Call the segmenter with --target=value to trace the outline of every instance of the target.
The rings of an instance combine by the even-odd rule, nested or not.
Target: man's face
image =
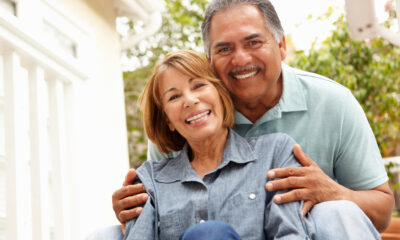
[[[263,101],[266,103],[277,94],[280,94],[278,84],[281,77],[281,62],[285,57],[286,45],[283,37],[280,45],[276,42],[272,35],[265,26],[265,21],[261,13],[255,6],[249,5],[241,5],[215,13],[211,21],[210,30],[210,60],[218,75],[228,89],[233,95],[235,104],[239,102],[249,103]]]

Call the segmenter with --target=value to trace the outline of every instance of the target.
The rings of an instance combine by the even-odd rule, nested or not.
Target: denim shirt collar
[[[201,179],[194,170],[190,164],[188,156],[189,145],[186,143],[180,154],[177,157],[167,160],[168,161],[154,176],[156,181],[161,182],[167,183],[179,181],[185,182],[190,181],[201,181]],[[219,166],[209,174],[219,170],[225,167],[231,162],[239,164],[243,164],[254,161],[257,159],[255,154],[251,146],[248,141],[239,135],[233,130],[229,129],[228,137],[226,143],[222,160]]]
[[[282,96],[278,104],[263,115],[255,124],[256,125],[259,123],[263,123],[274,119],[281,118],[282,112],[307,111],[306,93],[294,69],[282,62],[281,64],[283,83],[283,89]],[[235,110],[235,124],[254,124],[239,112]]]

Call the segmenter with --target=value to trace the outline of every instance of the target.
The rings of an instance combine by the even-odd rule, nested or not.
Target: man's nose
[[[233,56],[232,63],[236,66],[244,66],[248,65],[251,61],[251,57],[249,53],[244,49],[240,48],[237,48],[233,54],[234,54]]]

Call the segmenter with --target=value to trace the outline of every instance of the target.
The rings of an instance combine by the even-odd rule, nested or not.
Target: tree
[[[137,167],[142,161],[146,160],[147,145],[147,141],[144,135],[141,120],[140,112],[138,108],[137,101],[142,90],[146,80],[151,74],[156,61],[168,52],[179,49],[191,49],[199,52],[203,51],[202,46],[200,26],[202,21],[205,8],[208,1],[202,0],[165,0],[166,6],[166,11],[163,15],[163,23],[158,33],[151,37],[146,41],[142,41],[139,45],[127,52],[127,54],[130,58],[134,59],[138,66],[136,70],[124,73],[125,95],[127,118],[129,150],[130,161],[132,166]],[[143,25],[141,22],[133,23],[131,21],[130,26],[133,31]]]

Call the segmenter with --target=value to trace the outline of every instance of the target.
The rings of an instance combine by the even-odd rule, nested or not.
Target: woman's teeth
[[[210,112],[211,111],[207,111],[202,113],[201,113],[187,119],[186,120],[187,123],[192,124],[193,124],[202,120],[206,118]]]

